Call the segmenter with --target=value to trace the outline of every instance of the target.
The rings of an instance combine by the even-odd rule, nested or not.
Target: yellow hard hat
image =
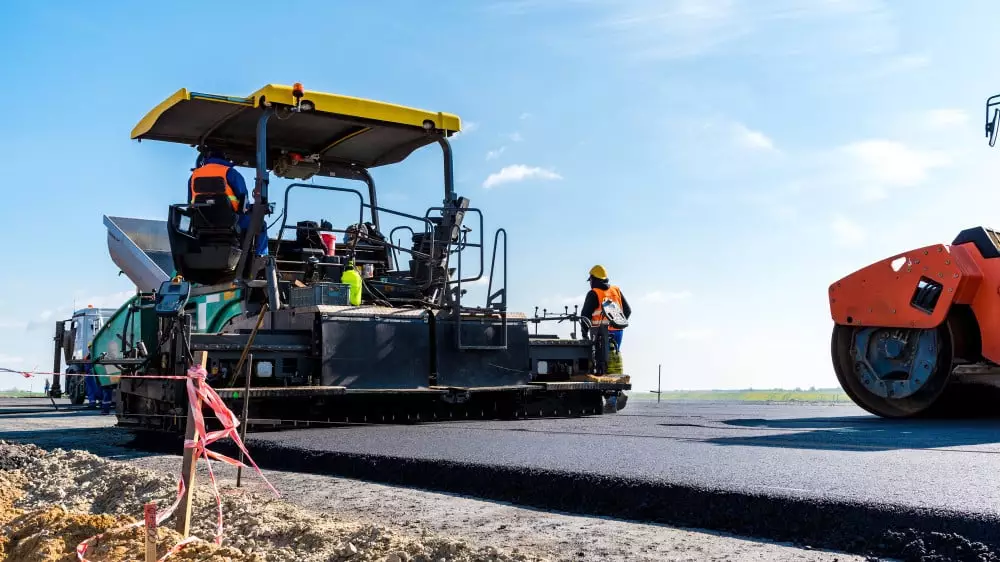
[[[590,269],[590,276],[600,279],[607,279],[608,277],[607,271],[605,270],[604,266],[600,265],[596,265]]]

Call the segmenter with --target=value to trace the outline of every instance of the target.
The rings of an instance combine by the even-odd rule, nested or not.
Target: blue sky
[[[52,323],[78,305],[117,306],[132,288],[108,258],[102,214],[164,218],[168,204],[181,201],[194,155],[189,147],[129,141],[129,132],[144,113],[179,88],[243,96],[268,83],[283,83],[460,114],[467,129],[454,141],[458,190],[486,212],[487,231],[503,225],[509,232],[509,288],[515,309],[582,304],[589,266],[601,262],[624,291],[635,312],[623,346],[625,365],[640,389],[655,386],[658,363],[667,389],[836,386],[829,359],[828,283],[870,262],[925,243],[949,242],[962,227],[996,224],[1000,200],[992,165],[1000,156],[983,139],[983,102],[1000,88],[991,65],[1000,50],[993,36],[991,2],[967,0],[959,11],[941,2],[856,0],[509,0],[421,2],[276,4],[171,2],[169,10],[130,2],[10,4],[0,8],[0,71],[9,103],[0,118],[7,201],[0,232],[6,243],[0,283],[0,367],[50,369]],[[440,152],[431,146],[403,164],[377,172],[382,204],[417,212],[441,198]],[[22,383],[16,376],[0,375],[0,388]]]

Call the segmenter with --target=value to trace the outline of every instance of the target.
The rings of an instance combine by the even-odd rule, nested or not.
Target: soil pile
[[[144,551],[142,528],[115,530],[138,520],[145,502],[154,501],[161,510],[172,504],[177,495],[177,477],[103,459],[85,452],[60,450],[46,451],[34,446],[0,442],[0,562],[70,562],[76,560],[75,548],[81,541],[104,532],[108,534],[91,542],[86,557],[95,562],[143,561]],[[193,505],[192,534],[200,540],[186,546],[167,560],[257,562],[283,561],[324,562],[535,562],[543,559],[515,552],[505,553],[490,547],[478,548],[466,542],[428,535],[405,536],[382,527],[308,512],[268,494],[255,494],[244,489],[221,488],[225,532],[221,547],[213,543],[218,518],[216,500],[207,482],[201,481]],[[183,538],[171,529],[174,520],[170,517],[159,530],[158,553],[160,557]]]

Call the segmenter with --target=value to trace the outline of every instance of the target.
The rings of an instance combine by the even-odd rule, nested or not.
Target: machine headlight
[[[273,363],[265,361],[257,362],[256,370],[257,376],[262,377],[271,377],[273,374]]]

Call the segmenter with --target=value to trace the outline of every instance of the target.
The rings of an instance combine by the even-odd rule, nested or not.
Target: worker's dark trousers
[[[86,393],[90,407],[96,407],[98,399],[100,395],[100,388],[97,379],[92,373],[88,372],[84,378]]]
[[[112,402],[113,396],[113,391],[112,387],[108,386],[102,386],[101,389],[102,394],[101,407],[102,414],[109,414],[111,409]]]
[[[609,330],[609,335],[615,342],[617,346],[618,351],[620,352],[622,343],[623,330]]]

